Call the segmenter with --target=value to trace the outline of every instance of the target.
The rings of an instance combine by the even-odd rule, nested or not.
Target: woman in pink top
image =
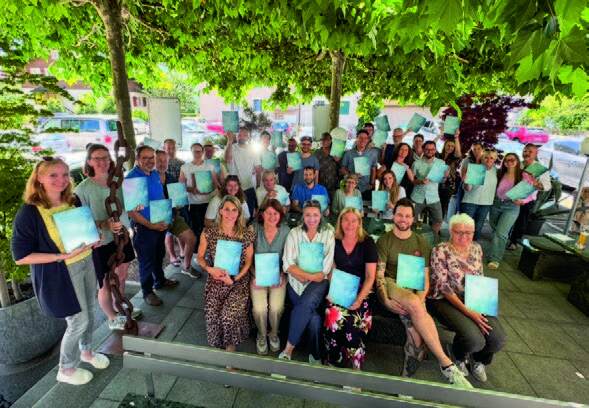
[[[491,269],[497,269],[503,257],[509,233],[518,217],[521,205],[525,204],[526,200],[519,200],[513,201],[507,197],[506,193],[514,186],[522,180],[522,173],[520,159],[515,153],[508,153],[504,158],[498,176],[498,181],[495,199],[490,211],[489,219],[490,225],[494,232],[488,266]]]

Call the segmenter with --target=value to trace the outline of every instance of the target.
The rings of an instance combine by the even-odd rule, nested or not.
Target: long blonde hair
[[[51,208],[51,203],[42,185],[38,179],[39,175],[45,175],[53,166],[62,165],[69,171],[68,165],[61,158],[45,157],[42,161],[38,162],[29,177],[23,195],[23,201],[27,204],[38,206],[41,206],[47,209]],[[68,185],[61,194],[61,201],[70,205],[74,205],[75,199],[73,192],[73,184],[70,178],[70,181]]]
[[[243,215],[243,211],[242,202],[237,197],[229,195],[225,195],[222,199],[219,205],[216,219],[215,223],[216,223],[217,228],[221,228],[222,219],[221,210],[224,207],[225,203],[229,202],[234,205],[238,210],[239,216],[234,227],[235,234],[238,239],[242,239],[247,229],[245,220]]]
[[[341,225],[343,218],[346,214],[351,213],[355,215],[359,222],[359,226],[357,232],[357,238],[358,242],[362,242],[365,238],[367,234],[366,233],[363,227],[362,221],[363,217],[361,213],[355,208],[349,207],[342,210],[339,215],[336,223],[335,238],[341,240],[344,236],[343,230]]]
[[[380,179],[380,190],[389,191],[389,201],[393,206],[398,201],[400,192],[400,188],[394,172],[390,170],[386,170],[382,175]],[[384,178],[387,174],[391,174],[393,178],[394,182],[393,186],[390,190],[385,186],[384,182]]]

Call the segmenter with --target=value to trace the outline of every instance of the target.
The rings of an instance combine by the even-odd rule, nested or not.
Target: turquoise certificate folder
[[[149,137],[145,137],[142,143],[142,145],[151,147],[152,148],[156,150],[161,149],[161,142],[157,140],[153,139]]]
[[[373,137],[372,139],[374,146],[379,148],[384,144],[385,144],[388,137],[388,132],[384,130],[378,129],[374,131]]]
[[[266,287],[274,286],[280,284],[280,276],[279,253],[256,253],[254,261],[255,263],[255,282],[257,286]]]
[[[330,155],[334,157],[341,158],[343,155],[345,150],[346,142],[342,140],[336,139],[332,139],[332,144],[330,152]]]
[[[292,153],[287,153],[287,161],[288,167],[291,167],[293,171],[300,170],[302,169],[302,159],[300,153],[296,152]]]
[[[354,160],[354,167],[355,173],[359,174],[362,176],[370,176],[370,163],[368,157],[364,156],[359,156],[361,157],[355,157]]]
[[[224,132],[230,132],[237,133],[239,130],[239,117],[237,111],[222,111],[222,121]]]
[[[425,286],[425,258],[404,254],[399,254],[397,265],[397,284],[401,287],[410,289],[414,289],[419,291],[423,291]]]
[[[286,206],[288,203],[288,198],[289,200],[288,194],[286,191],[280,190],[278,191],[277,192],[277,199],[280,203],[282,206]]]
[[[460,126],[460,120],[458,117],[452,116],[447,116],[444,122],[444,132],[445,134],[454,135],[459,128]]]
[[[328,197],[325,195],[312,195],[311,199],[319,202],[321,206],[321,211],[324,212],[328,207]]]
[[[534,186],[524,180],[522,180],[509,190],[505,195],[513,201],[522,200],[530,196],[535,190]]]
[[[212,192],[214,188],[213,183],[211,171],[205,170],[207,171],[196,171],[195,174],[196,185],[200,193],[208,193]]]
[[[322,243],[301,242],[299,246],[298,261],[298,266],[306,272],[310,273],[314,273],[323,272],[324,244]]]
[[[239,270],[242,248],[242,244],[236,241],[218,240],[216,250],[214,262],[214,266],[225,270],[230,276],[234,276],[238,274]]]
[[[395,175],[397,183],[400,184],[402,181],[405,175],[406,171],[406,167],[396,162],[394,162],[391,167],[391,169]]]
[[[407,126],[407,128],[413,131],[414,132],[418,132],[425,124],[427,120],[426,118],[416,113],[414,113],[414,114],[411,118]]]
[[[380,115],[382,116],[378,116],[375,120],[375,124],[378,130],[381,130],[387,132],[391,130],[387,115]]]
[[[147,183],[147,177],[135,177],[133,178],[128,178],[124,179],[122,185],[125,211],[133,211],[136,207],[140,205],[145,207],[149,207],[149,201]]]
[[[535,162],[525,168],[524,171],[536,178],[540,176],[547,171],[548,171],[548,168],[537,162]]]
[[[428,180],[433,183],[440,183],[444,180],[445,173],[448,167],[443,161],[439,160],[435,160],[427,176]]]
[[[219,174],[221,171],[221,166],[220,159],[216,158],[212,158],[214,159],[209,159],[205,160],[205,163],[213,166],[215,174]]]
[[[189,204],[188,199],[186,187],[183,183],[171,183],[167,185],[168,195],[171,200],[172,200],[172,204],[174,208],[186,206]]]
[[[270,151],[265,151],[262,155],[261,162],[262,168],[265,170],[273,170],[276,168],[277,162],[277,158],[275,153]]]
[[[383,212],[386,210],[386,205],[389,198],[389,193],[386,191],[372,191],[372,200],[371,207],[375,210]]]
[[[482,314],[495,317],[498,316],[498,280],[494,278],[467,274],[465,277],[465,306],[470,309]]]
[[[159,200],[154,200],[149,202],[150,212],[150,222],[155,224],[156,223],[163,222],[169,225],[172,223],[172,200],[168,199],[163,199]]]
[[[359,289],[360,283],[360,279],[359,277],[337,269],[335,269],[332,274],[328,295],[329,300],[333,303],[343,307],[348,308],[353,304],[356,299]]]
[[[272,133],[271,142],[272,146],[276,148],[280,148],[284,147],[283,137],[283,133],[280,131],[275,131]]]
[[[465,183],[471,185],[483,185],[485,180],[486,172],[486,168],[484,165],[480,164],[469,163],[467,169]]]
[[[363,202],[362,197],[358,196],[346,196],[344,200],[344,204],[345,208],[354,208],[360,211],[363,211]]]
[[[60,237],[67,253],[71,252],[77,248],[95,243],[101,240],[90,208],[86,206],[82,206],[53,214],[53,219],[56,225]]]

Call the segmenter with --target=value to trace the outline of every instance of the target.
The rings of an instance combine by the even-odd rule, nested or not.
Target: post
[[[330,129],[333,129],[339,125],[339,121],[340,103],[342,91],[342,79],[345,62],[345,56],[342,51],[337,50],[330,53],[332,61],[332,67],[331,69],[332,73],[330,99]]]
[[[572,208],[568,216],[563,233],[567,235],[570,229],[577,206],[581,196],[581,192],[583,188],[589,172],[589,155],[587,155],[585,165],[581,177],[575,198],[573,204]]]

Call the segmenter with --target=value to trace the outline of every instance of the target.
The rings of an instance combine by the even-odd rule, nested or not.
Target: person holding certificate
[[[360,283],[353,302],[348,308],[334,303],[329,299],[325,313],[324,336],[328,364],[360,370],[365,360],[365,340],[372,323],[372,314],[368,299],[374,283],[378,258],[376,246],[373,240],[364,230],[362,226],[362,214],[354,208],[345,208],[340,214],[336,223],[334,259],[336,269],[358,277]]]
[[[337,215],[345,208],[350,206],[349,204],[353,201],[359,202],[361,208],[363,202],[361,192],[357,188],[358,182],[358,178],[356,174],[349,174],[344,177],[344,187],[339,189],[335,192],[333,201],[332,205],[332,209],[333,213]]]
[[[463,213],[452,216],[449,222],[450,241],[438,245],[433,249],[431,257],[431,291],[428,297],[428,310],[443,324],[456,333],[452,345],[452,353],[456,364],[466,377],[471,373],[479,382],[485,382],[487,378],[485,367],[491,363],[494,354],[502,349],[506,341],[506,335],[501,325],[496,317],[484,315],[468,308],[465,304],[465,275],[483,275],[483,254],[481,246],[473,240],[475,229],[475,222],[468,214]]]
[[[397,179],[393,171],[387,170],[383,174],[380,180],[380,184],[379,189],[385,191],[389,192],[389,197],[386,205],[386,209],[382,217],[384,219],[393,219],[393,210],[398,200],[406,197],[405,190],[403,187],[398,184]]]
[[[323,321],[322,317],[323,311],[318,311],[325,298],[329,284],[327,278],[333,267],[334,245],[334,229],[323,220],[320,203],[314,200],[306,201],[303,207],[303,221],[301,225],[291,230],[286,239],[283,258],[283,269],[288,275],[287,293],[293,306],[290,317],[288,339],[287,343],[279,358],[290,360],[294,349],[298,344],[306,329],[309,334],[310,353],[309,358],[310,364],[319,364],[321,360],[321,333]]]
[[[317,158],[320,165],[318,183],[325,186],[331,200],[333,199],[335,192],[338,188],[340,179],[339,178],[339,165],[340,157],[334,156],[331,155],[332,143],[332,138],[329,132],[324,132],[321,137],[321,148],[316,150],[314,154]]]
[[[236,346],[248,338],[250,327],[249,312],[250,278],[249,271],[252,264],[254,251],[253,244],[255,237],[254,231],[246,226],[242,203],[236,196],[226,195],[220,203],[215,224],[211,227],[205,227],[201,236],[198,252],[198,265],[209,274],[204,291],[206,329],[208,344],[213,347],[223,348],[227,351],[236,351]],[[238,266],[234,272],[217,266],[220,258],[227,258],[233,260],[239,259]],[[226,243],[238,243],[237,253],[224,252],[217,254],[217,246]]]
[[[522,205],[533,200],[533,195],[523,200],[511,200],[506,193],[522,180],[522,173],[520,161],[518,155],[514,153],[508,153],[504,158],[498,174],[498,184],[493,205],[490,211],[489,220],[493,233],[491,251],[488,257],[489,261],[488,266],[491,269],[498,269],[499,265],[502,260],[506,247],[510,232],[518,217]]]
[[[466,177],[463,182],[464,194],[462,199],[461,210],[475,220],[475,232],[474,239],[478,241],[485,222],[494,200],[497,183],[497,168],[494,166],[497,159],[497,152],[493,149],[485,149],[482,158],[482,165],[471,164],[467,172]],[[481,170],[482,180],[482,184],[469,184],[471,181],[471,174],[477,167]],[[473,176],[473,181],[477,183],[481,183],[481,179],[475,181]]]
[[[439,192],[442,209],[442,214],[445,219],[449,212],[453,215],[454,209],[455,194],[456,194],[459,181],[458,169],[462,155],[459,137],[460,131],[457,130],[453,139],[447,139],[444,143],[442,150],[439,156],[449,167],[449,171],[448,176],[440,186]]]
[[[358,188],[361,192],[364,199],[370,199],[371,195],[371,191],[375,186],[376,169],[379,159],[369,152],[368,146],[369,138],[368,133],[364,130],[360,130],[357,134],[356,145],[354,149],[346,151],[342,159],[341,164],[340,172],[342,176],[349,174],[358,174],[359,177]]]
[[[376,288],[379,302],[376,306],[380,314],[385,316],[398,315],[407,329],[407,341],[404,347],[405,354],[402,375],[409,378],[414,375],[425,355],[425,346],[429,349],[439,362],[441,372],[450,383],[461,387],[472,388],[472,386],[443,350],[434,320],[427,312],[424,302],[429,289],[429,264],[430,248],[425,239],[420,235],[410,230],[414,220],[414,208],[412,203],[409,199],[405,198],[398,201],[393,211],[393,229],[380,237],[377,242],[378,258]],[[407,268],[398,261],[404,259],[403,254],[408,255],[412,258],[421,258],[422,271],[414,271],[422,274],[423,290],[418,291],[405,288],[398,285],[398,270]]]
[[[214,224],[218,215],[219,208],[222,201],[225,196],[230,195],[236,197],[242,204],[243,213],[246,221],[250,219],[249,207],[247,204],[245,194],[241,186],[238,176],[234,175],[227,175],[226,179],[217,193],[210,200],[207,206],[204,223],[205,227],[212,227]]]
[[[414,174],[411,168],[413,162],[413,158],[411,154],[411,147],[406,143],[398,143],[393,152],[391,165],[386,168],[393,171],[394,171],[398,182],[405,190],[407,196],[410,197],[413,190],[413,184]]]
[[[44,313],[55,318],[65,318],[67,327],[61,343],[57,381],[74,385],[82,385],[87,383],[94,377],[90,371],[78,367],[81,361],[88,363],[99,369],[106,369],[110,360],[104,355],[92,352],[92,339],[97,283],[93,253],[94,242],[79,247],[70,252],[66,252],[63,241],[52,215],[74,208],[75,197],[72,192],[73,188],[69,173],[69,168],[62,159],[47,157],[36,165],[28,180],[23,197],[24,203],[15,217],[11,247],[16,265],[30,265],[34,290],[41,309]]]
[[[252,268],[253,276],[251,287],[252,310],[258,333],[256,343],[257,354],[268,354],[268,343],[272,352],[280,351],[280,341],[278,335],[280,320],[283,312],[286,293],[286,275],[282,273],[281,262],[287,236],[290,230],[286,224],[282,222],[285,212],[279,201],[273,198],[264,199],[258,213],[258,221],[255,226],[256,239],[254,243],[254,248],[256,260],[264,260],[257,254],[275,254],[278,261],[276,264],[262,262],[261,266],[255,262]],[[265,275],[276,274],[280,277],[270,286],[262,281],[262,271]],[[274,266],[277,270],[268,270],[268,264]],[[259,271],[260,279],[256,280],[256,271]],[[270,324],[270,334],[267,330],[268,320]]]
[[[283,208],[284,212],[287,213],[290,206],[290,200],[289,195],[285,188],[277,183],[278,182],[278,178],[276,174],[273,170],[265,170],[262,174],[262,185],[256,189],[257,202],[261,206],[266,198],[270,199],[271,198],[278,200]]]

